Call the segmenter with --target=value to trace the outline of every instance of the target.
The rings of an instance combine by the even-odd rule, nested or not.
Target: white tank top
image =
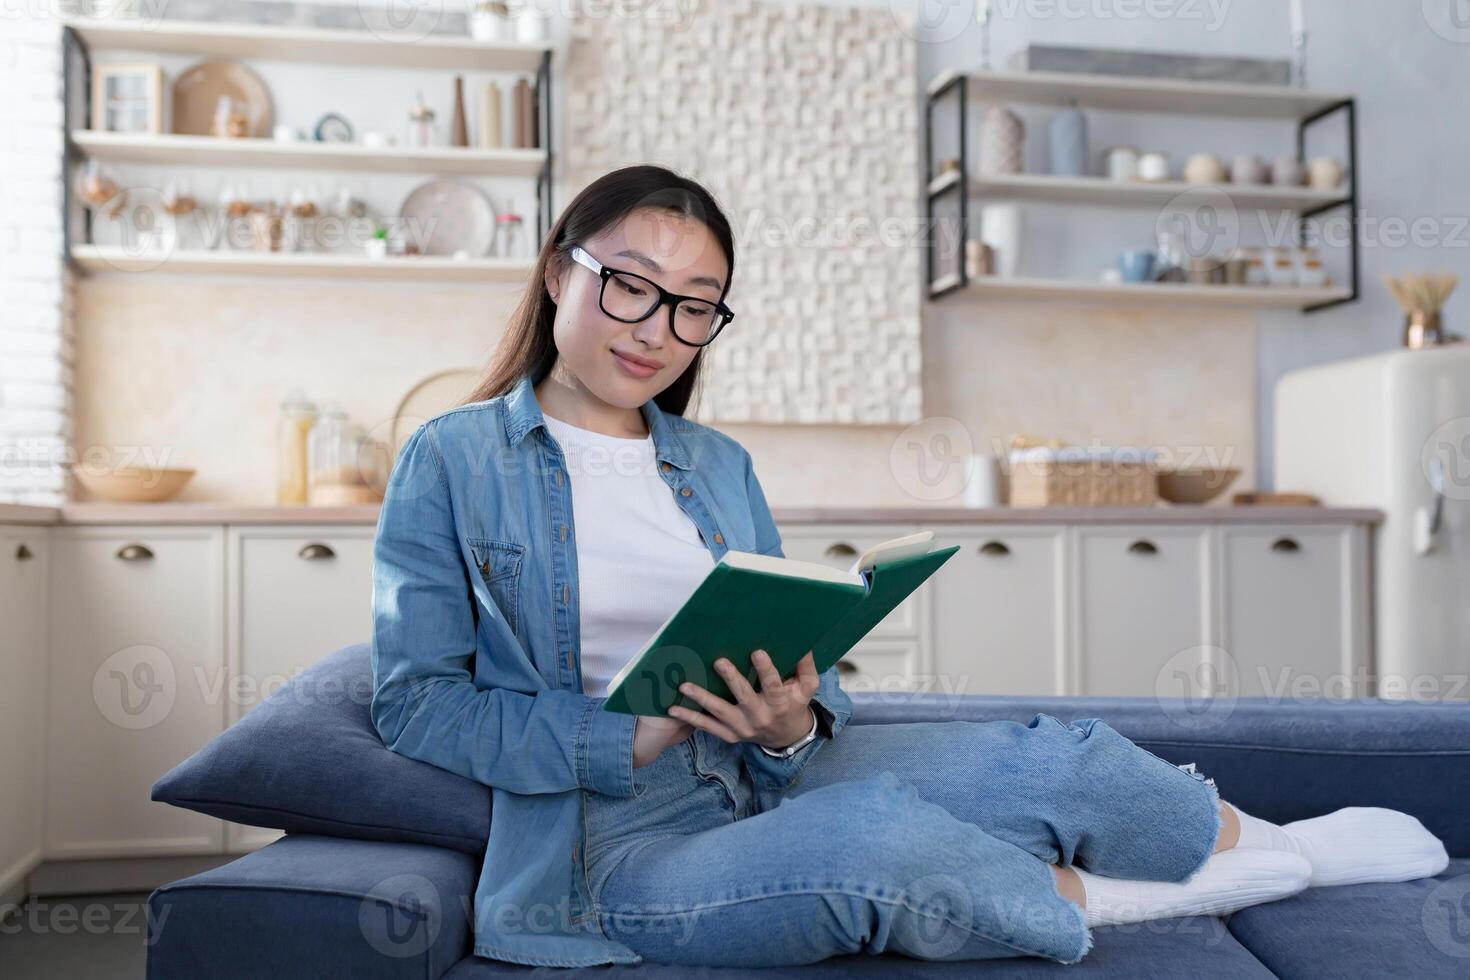
[[[580,659],[583,694],[605,697],[608,684],[629,659],[683,603],[713,567],[715,561],[694,523],[680,508],[658,471],[652,434],[639,439],[611,436],[573,426],[543,413],[548,429],[564,451],[572,491],[574,532],[577,559],[581,641]]]

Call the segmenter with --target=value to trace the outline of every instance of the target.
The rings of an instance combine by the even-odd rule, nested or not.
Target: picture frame
[[[164,73],[159,63],[103,63],[93,68],[93,95],[91,111],[91,128],[97,131],[127,133],[148,133],[159,134],[165,131],[164,108]]]

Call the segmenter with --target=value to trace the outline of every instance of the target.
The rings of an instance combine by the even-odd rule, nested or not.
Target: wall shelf
[[[1074,178],[1035,174],[971,177],[968,114],[971,102],[1067,105],[1131,112],[1294,120],[1296,126],[1296,159],[1305,164],[1307,131],[1324,120],[1341,114],[1346,120],[1347,186],[1334,193],[1265,185],[1218,185],[1235,207],[1294,213],[1299,236],[1308,220],[1330,210],[1346,209],[1350,228],[1348,287],[1328,290],[1298,289],[1285,298],[1280,288],[1218,287],[1229,294],[1228,305],[1293,308],[1312,313],[1357,300],[1361,296],[1356,101],[1349,95],[1285,87],[1049,72],[944,72],[928,85],[925,108],[926,228],[938,228],[936,202],[957,198],[958,223],[948,270],[941,268],[940,248],[946,237],[932,232],[926,251],[926,284],[931,301],[970,288],[965,259],[972,205],[997,200],[1135,208],[1164,208],[1180,196],[1203,187],[1176,180],[1158,184],[1114,182],[1100,177]],[[1215,287],[1152,283],[1121,285],[1037,279],[986,280],[973,294],[1011,298],[1210,302]],[[957,104],[958,168],[937,176],[934,117],[936,108],[952,99]]]
[[[971,278],[962,284],[952,277],[933,283],[931,289],[975,298],[1051,302],[1081,302],[1125,306],[1209,307],[1215,308],[1301,310],[1348,297],[1349,290],[1341,288],[1265,287],[1161,283],[1113,283],[1037,278],[1007,278],[993,277]]]
[[[987,177],[971,176],[968,181],[969,194],[977,199],[1024,201],[1049,204],[1087,204],[1111,207],[1162,208],[1186,193],[1204,191],[1225,193],[1236,208],[1299,212],[1328,207],[1345,202],[1344,190],[1327,192],[1301,187],[1231,184],[1203,185],[1174,181],[1152,183],[1116,181],[1100,177],[1074,178],[1032,174]],[[960,180],[958,171],[952,171],[930,181],[929,194],[942,194]]]
[[[483,43],[464,37],[373,31],[155,19],[132,22],[90,18],[67,18],[62,21],[87,47],[225,58],[236,60],[257,59],[390,68],[535,73],[548,50],[547,46],[511,42]]]
[[[546,162],[546,153],[540,149],[435,147],[423,149],[396,147],[373,148],[355,144],[308,141],[285,143],[263,138],[223,139],[211,136],[119,133],[81,129],[70,136],[78,151],[97,161],[169,165],[238,166],[385,173],[405,173],[483,177],[536,177]]]
[[[81,158],[167,165],[204,165],[483,177],[534,178],[537,207],[535,239],[538,243],[552,225],[552,50],[549,46],[514,42],[484,43],[462,36],[157,19],[130,22],[84,18],[62,18],[63,129],[68,135],[62,153],[63,216],[62,257],[79,264],[88,252],[77,240],[91,238],[91,212],[78,207],[73,192],[73,166]],[[236,59],[284,60],[372,69],[384,68],[532,73],[542,147],[489,149],[442,147],[421,150],[399,147],[371,148],[357,144],[281,143],[266,139],[226,140],[177,134],[122,134],[90,130],[93,49],[179,54]]]
[[[518,284],[527,280],[532,269],[529,261],[482,258],[460,260],[442,256],[389,256],[378,260],[362,255],[310,253],[281,253],[238,251],[180,251],[169,253],[140,253],[120,246],[73,245],[71,255],[73,262],[86,274],[126,273],[199,274],[301,278],[317,278],[498,284]]]
[[[1045,105],[1065,105],[1074,99],[1083,107],[1107,110],[1251,118],[1301,119],[1351,100],[1351,95],[1311,91],[1289,87],[1059,72],[946,72],[937,77],[928,89],[931,96],[962,78],[970,95],[978,100],[996,100]]]

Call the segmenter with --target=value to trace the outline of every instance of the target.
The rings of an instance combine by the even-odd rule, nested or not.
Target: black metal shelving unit
[[[926,292],[932,301],[965,289],[970,280],[966,270],[965,245],[969,238],[970,210],[970,157],[968,145],[969,74],[957,73],[926,94],[925,115],[925,218],[929,232],[926,250]],[[1349,295],[1301,308],[1304,313],[1319,312],[1361,299],[1361,258],[1356,100],[1347,97],[1297,119],[1296,150],[1298,163],[1305,167],[1307,132],[1313,127],[1339,114],[1345,114],[1347,133],[1346,159],[1349,184],[1346,196],[1297,214],[1298,239],[1304,238],[1313,217],[1347,207],[1350,227],[1349,264]],[[958,172],[955,179],[935,188],[931,186],[940,175],[935,173],[935,111],[947,100],[956,100],[958,124]],[[936,233],[936,204],[955,194],[959,195],[954,271],[941,271],[938,251],[942,237]]]

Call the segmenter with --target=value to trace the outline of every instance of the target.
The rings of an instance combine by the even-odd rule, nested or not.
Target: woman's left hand
[[[808,733],[814,717],[808,703],[820,686],[820,677],[815,667],[813,654],[809,650],[798,663],[796,673],[790,680],[783,681],[765,650],[757,650],[751,655],[762,687],[757,693],[727,658],[719,658],[714,666],[737,700],[732,703],[691,682],[680,684],[679,691],[705,708],[704,713],[675,705],[669,709],[669,715],[711,733],[726,742],[752,741],[775,750],[790,745]]]

